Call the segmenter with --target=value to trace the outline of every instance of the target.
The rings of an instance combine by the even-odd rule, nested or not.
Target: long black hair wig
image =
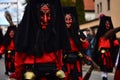
[[[78,17],[76,7],[64,6],[63,8],[64,18],[66,14],[68,14],[72,17],[72,21],[73,21],[71,26],[69,29],[68,27],[69,37],[72,37],[75,43],[82,52],[83,50],[80,44],[81,44],[80,38],[82,38],[84,40],[86,38],[82,31],[80,30],[78,21]]]
[[[69,50],[70,49],[70,45],[69,43],[67,30],[64,24],[65,24],[61,6],[60,1],[61,0],[29,0],[27,5],[25,9],[24,15],[22,20],[18,26],[18,29],[16,39],[16,43],[15,41],[16,46],[16,50],[20,52],[25,52],[29,54],[35,54],[37,56],[42,56],[45,50],[45,52],[48,52],[55,51],[61,49],[65,49]],[[47,30],[42,30],[41,27],[41,25],[39,25],[39,16],[42,14],[38,11],[40,7],[40,6],[44,4],[48,4],[50,8],[51,12],[51,20],[49,24],[46,29]]]

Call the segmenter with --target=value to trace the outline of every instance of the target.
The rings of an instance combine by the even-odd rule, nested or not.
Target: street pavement
[[[4,58],[4,54],[2,59],[0,59],[0,80],[8,80],[8,76],[3,73],[5,73],[5,69]]]
[[[5,70],[4,59],[4,54],[2,59],[0,59],[0,80],[9,80],[7,75],[4,74]],[[93,70],[89,80],[102,80],[101,77],[101,72],[100,72]],[[83,65],[83,78],[84,76],[88,70],[90,66],[86,65]],[[108,73],[108,80],[113,80],[114,76],[114,74],[115,70],[114,69],[113,73]]]
[[[101,76],[101,72],[99,71],[93,70],[89,80],[102,80]],[[114,78],[115,68],[112,73],[108,73],[108,80],[114,80]],[[85,65],[83,67],[83,78],[84,76],[90,67],[91,66]]]

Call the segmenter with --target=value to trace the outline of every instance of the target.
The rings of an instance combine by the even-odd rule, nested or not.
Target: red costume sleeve
[[[114,46],[118,46],[119,45],[119,41],[118,40],[114,40]]]
[[[25,60],[27,56],[28,55],[24,53],[20,53],[16,52],[15,55],[15,66],[19,66],[23,65]]]
[[[62,50],[58,50],[60,51],[57,51],[57,55],[56,56],[57,59],[56,62],[57,60],[56,64],[58,69],[61,70],[63,65],[62,58]]]
[[[2,45],[0,47],[0,55],[4,54],[5,47]]]
[[[98,50],[101,48],[110,48],[110,43],[109,39],[105,39],[101,37],[99,40],[98,46]]]
[[[82,41],[82,46],[85,50],[86,49],[89,47],[89,43],[87,39],[83,42]]]
[[[109,39],[100,38],[99,43],[98,47],[99,45],[99,50],[102,46],[104,48],[110,48],[110,43]],[[118,46],[119,44],[118,40],[114,40],[113,44],[115,45],[113,46]]]

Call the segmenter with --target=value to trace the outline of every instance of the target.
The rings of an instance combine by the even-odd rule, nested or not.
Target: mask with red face
[[[42,29],[46,29],[51,19],[51,17],[50,8],[48,4],[42,4],[40,7],[40,15],[39,20],[40,18],[40,24]]]
[[[66,14],[65,17],[65,19],[66,27],[69,28],[72,26],[73,20],[71,15],[70,14]]]
[[[107,20],[105,23],[106,29],[109,30],[110,28],[110,22]]]

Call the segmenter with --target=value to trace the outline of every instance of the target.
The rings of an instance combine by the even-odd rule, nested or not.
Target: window
[[[102,12],[102,2],[100,2],[100,12]]]
[[[107,0],[108,11],[109,9],[110,11],[110,0]]]
[[[97,4],[97,13],[99,13],[99,4]]]

